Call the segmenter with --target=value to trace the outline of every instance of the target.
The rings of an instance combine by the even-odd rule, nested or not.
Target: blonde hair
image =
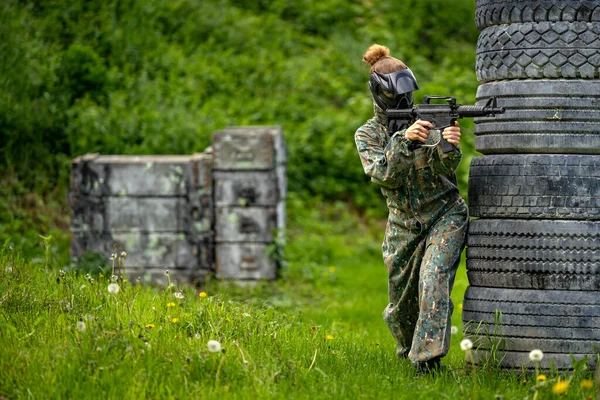
[[[372,44],[367,50],[363,56],[362,61],[372,66],[370,67],[370,73],[377,72],[383,74],[387,74],[402,70],[406,70],[408,67],[400,60],[389,56],[390,50],[385,46],[377,44]]]

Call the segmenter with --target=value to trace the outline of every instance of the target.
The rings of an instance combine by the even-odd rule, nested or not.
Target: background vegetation
[[[439,376],[416,379],[410,362],[396,360],[393,340],[380,316],[386,301],[386,278],[379,251],[386,211],[381,195],[363,172],[353,142],[354,131],[373,114],[367,83],[368,71],[360,57],[371,43],[385,44],[413,69],[421,85],[417,100],[426,94],[454,95],[460,104],[474,103],[477,85],[474,69],[475,49],[474,0],[401,0],[382,2],[367,0],[112,0],[101,1],[3,0],[0,9],[0,309],[0,398],[196,398],[204,396],[238,398],[549,398],[558,379],[570,382],[566,398],[592,398],[591,373],[548,374],[547,381],[536,381],[531,375],[465,368],[464,354],[458,347],[460,328]],[[242,288],[208,280],[202,288],[147,288],[120,281],[119,293],[108,293],[108,277],[62,270],[69,265],[69,210],[67,204],[70,160],[85,153],[120,154],[192,154],[210,146],[212,132],[234,125],[282,125],[290,153],[289,177],[287,266],[280,281]],[[465,198],[469,162],[474,155],[472,121],[463,121],[463,159],[459,171],[460,190]],[[460,267],[452,297],[459,309],[467,282],[464,265]],[[205,346],[208,339],[219,340],[226,352],[210,353]],[[455,312],[452,323],[460,327],[461,315]]]
[[[368,183],[355,150],[353,134],[373,113],[367,85],[368,70],[360,58],[370,43],[385,44],[414,70],[421,86],[417,99],[426,94],[452,94],[463,104],[474,102],[477,85],[474,69],[474,51],[478,33],[473,22],[475,1],[471,0],[406,0],[393,2],[325,0],[191,0],[29,1],[5,0],[0,7],[0,195],[0,239],[29,252],[40,252],[38,232],[64,238],[68,228],[68,210],[66,206],[70,159],[86,153],[119,154],[187,154],[203,150],[210,144],[212,132],[233,125],[282,125],[290,153],[289,178],[290,190],[309,198],[346,201],[371,217],[385,217],[385,206],[376,186]],[[466,177],[472,150],[472,122],[464,121],[463,161],[460,171],[461,190],[466,197]],[[58,242],[59,254],[67,252],[66,239]]]

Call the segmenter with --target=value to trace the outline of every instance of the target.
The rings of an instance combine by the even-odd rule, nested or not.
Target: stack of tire
[[[600,1],[587,0],[477,0],[475,20],[480,33],[477,47],[476,70],[480,84],[476,100],[483,103],[493,96],[506,112],[495,117],[476,119],[475,147],[483,156],[473,158],[469,177],[469,199],[471,215],[478,218],[471,221],[467,242],[467,271],[470,284],[463,303],[463,322],[466,335],[475,337],[494,332],[494,314],[501,313],[500,325],[495,327],[497,334],[479,342],[483,355],[503,345],[501,365],[508,368],[533,367],[528,353],[535,348],[544,351],[541,367],[568,368],[572,366],[571,354],[578,360],[587,356],[590,365],[596,365],[600,348]]]

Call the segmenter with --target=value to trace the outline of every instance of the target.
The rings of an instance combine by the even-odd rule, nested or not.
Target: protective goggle
[[[419,89],[417,82],[411,70],[407,69],[388,74],[381,74],[377,72],[370,73],[369,87],[376,103],[384,110],[406,108],[411,107],[413,103],[413,92]]]

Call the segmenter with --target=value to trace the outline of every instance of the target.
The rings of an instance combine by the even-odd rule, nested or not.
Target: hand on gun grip
[[[429,136],[429,130],[434,128],[434,125],[430,122],[422,120],[418,120],[413,124],[408,128],[407,128],[405,132],[405,136],[408,140],[415,141],[419,141],[425,143]]]

